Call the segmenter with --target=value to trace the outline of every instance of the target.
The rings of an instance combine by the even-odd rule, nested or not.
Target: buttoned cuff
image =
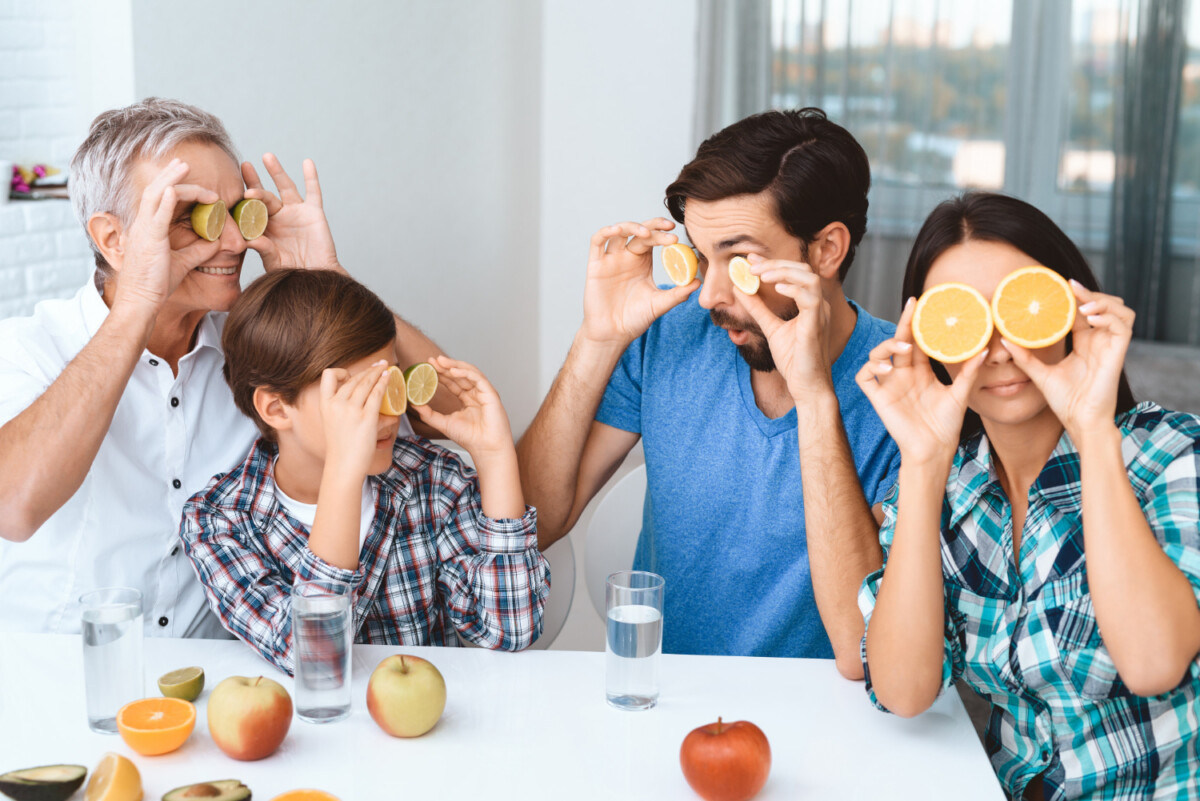
[[[524,515],[520,518],[495,519],[480,515],[479,521],[480,551],[496,554],[519,554],[537,546],[536,527],[536,508],[526,505]]]
[[[318,579],[340,581],[355,587],[362,581],[364,575],[361,568],[352,571],[330,564],[318,556],[305,544],[300,550],[301,560],[300,569],[296,571],[296,580],[311,580]]]

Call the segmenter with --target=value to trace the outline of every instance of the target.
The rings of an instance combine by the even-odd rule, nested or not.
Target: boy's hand
[[[461,402],[462,408],[449,414],[440,413],[427,406],[415,407],[421,419],[467,450],[476,463],[490,455],[511,451],[514,447],[507,415],[496,391],[478,369],[468,363],[437,355],[428,361],[438,373],[440,385],[444,386]]]
[[[326,369],[322,375],[319,392],[326,451],[325,459],[326,467],[332,466],[344,474],[366,477],[375,448],[379,427],[380,409],[387,384],[387,363],[381,360],[353,376],[341,368]]]

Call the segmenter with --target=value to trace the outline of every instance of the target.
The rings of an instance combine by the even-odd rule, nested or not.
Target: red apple
[[[748,801],[760,791],[768,778],[771,760],[769,744],[765,734],[754,724],[744,720],[725,725],[719,717],[717,722],[696,728],[687,735],[680,748],[680,760],[683,773],[692,789],[707,801]]]
[[[442,675],[432,663],[419,657],[408,655],[392,655],[381,661],[370,677],[367,690],[367,707],[372,717],[381,729],[395,737],[417,737],[432,729],[445,709],[446,687]]]
[[[260,676],[253,678],[234,676],[222,681],[211,691],[207,706],[208,725],[211,738],[223,752],[232,758],[245,761],[261,759],[274,753],[286,737],[292,720],[293,708],[290,696],[284,687],[275,681]]]

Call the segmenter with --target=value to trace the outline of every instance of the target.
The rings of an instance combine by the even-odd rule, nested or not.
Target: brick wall
[[[22,164],[45,163],[64,169],[85,131],[78,128],[78,92],[75,76],[74,30],[69,0],[0,0],[0,159]],[[14,201],[0,207],[0,318],[28,314],[38,300],[71,295],[89,276],[92,262],[84,234],[66,200]],[[7,191],[7,175],[2,184]]]

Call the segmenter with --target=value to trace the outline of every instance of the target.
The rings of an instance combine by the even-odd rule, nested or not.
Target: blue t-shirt
[[[612,375],[596,417],[598,422],[642,435],[648,484],[634,567],[665,576],[663,651],[674,653],[832,658],[833,651],[816,606],[809,571],[795,409],[778,419],[767,418],[755,404],[749,368],[724,330],[714,325],[695,294],[665,315],[629,346]],[[858,315],[854,331],[831,371],[844,425],[866,499],[871,506],[880,503],[897,477],[900,453],[854,378],[872,348],[893,335],[894,327],[852,304]]]

